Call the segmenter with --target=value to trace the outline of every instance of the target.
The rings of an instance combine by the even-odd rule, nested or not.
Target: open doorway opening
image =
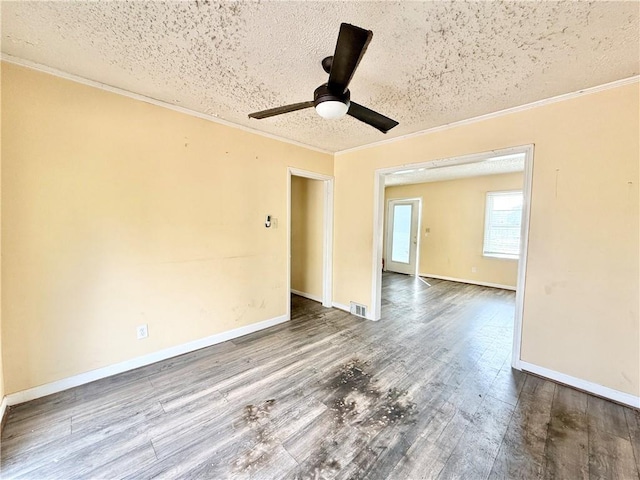
[[[298,169],[288,168],[287,213],[288,222],[287,229],[287,318],[291,316],[290,292],[321,303],[325,307],[332,307],[332,249],[333,227],[333,177]]]
[[[323,200],[323,181],[297,176],[291,176],[291,293],[322,303],[323,275],[323,219],[324,215]]]
[[[512,339],[511,365],[519,369],[524,283],[525,278],[533,147],[525,146],[473,155],[385,169],[376,171],[376,209],[377,221],[374,225],[374,279],[372,287],[372,315],[376,320],[382,317],[382,305],[389,305],[390,296],[400,292],[407,298],[416,298],[417,292],[439,283],[439,296],[451,294],[451,303],[458,303],[461,298],[481,292],[477,286],[501,288],[514,318]],[[418,264],[411,279],[397,277],[389,256],[394,254],[389,244],[393,226],[389,212],[395,202],[418,197],[422,202],[421,222],[416,239]],[[383,272],[380,268],[381,262],[385,267]]]

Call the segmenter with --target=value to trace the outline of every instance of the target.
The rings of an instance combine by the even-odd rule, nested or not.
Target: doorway
[[[385,266],[385,270],[393,272],[411,275],[415,275],[417,271],[418,259],[418,236],[420,217],[421,203],[420,199],[389,199],[387,203],[387,224]]]
[[[291,183],[291,293],[317,302],[322,303],[323,275],[323,215],[323,181],[297,176],[291,176]]]
[[[533,167],[533,145],[521,146],[475,154],[404,165],[376,170],[374,180],[374,202],[373,249],[371,297],[371,320],[380,320],[382,307],[382,270],[380,266],[382,262],[383,254],[385,198],[385,182],[388,176],[395,174],[407,174],[411,175],[425,171],[446,172],[447,167],[460,166],[472,171],[481,164],[487,164],[493,161],[497,164],[499,160],[514,156],[522,156],[524,163],[522,169],[524,178],[522,189],[521,238],[517,271],[515,306],[511,364],[516,369],[521,370],[521,362],[520,355],[527,257],[530,207]],[[428,227],[424,234],[429,234]]]
[[[291,293],[301,294],[321,303],[325,307],[332,307],[332,276],[333,222],[333,203],[334,181],[332,176],[317,173],[289,167],[287,171],[287,290],[287,319],[291,319],[291,306],[290,297]],[[292,287],[292,184],[297,180],[312,180],[314,188],[320,195],[313,201],[315,215],[322,217],[315,227],[307,230],[306,234],[312,233],[315,246],[303,254],[314,259],[314,269],[321,271],[321,286],[315,286],[316,294],[301,291]],[[297,271],[296,275],[300,274],[304,277],[305,273]]]

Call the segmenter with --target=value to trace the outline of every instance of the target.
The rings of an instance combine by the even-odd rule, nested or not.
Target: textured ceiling
[[[525,154],[520,153],[500,156],[499,156],[476,162],[449,166],[430,168],[420,168],[400,171],[392,174],[385,175],[384,180],[386,187],[393,186],[411,184],[425,183],[458,179],[463,178],[519,172],[523,172],[525,159]]]
[[[78,2],[2,2],[2,52],[89,79],[323,149],[336,152],[636,75],[639,71],[639,2],[624,2],[224,2],[195,1],[183,2]],[[373,39],[350,86],[353,100],[398,120],[401,124],[386,135],[350,117],[331,121],[320,119],[312,108],[264,120],[247,119],[249,112],[312,99],[314,89],[328,79],[319,62],[333,53],[340,22],[351,23],[373,31]]]

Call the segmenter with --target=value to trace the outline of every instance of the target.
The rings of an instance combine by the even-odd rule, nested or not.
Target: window
[[[523,199],[522,191],[507,191],[505,192],[487,192],[486,201],[485,224],[483,255],[502,258],[519,259],[522,209]]]

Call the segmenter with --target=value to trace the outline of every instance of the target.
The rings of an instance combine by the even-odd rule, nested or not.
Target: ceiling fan
[[[262,119],[311,107],[315,107],[316,111],[322,118],[329,119],[341,118],[347,114],[385,133],[396,126],[398,122],[363,106],[350,101],[350,92],[348,86],[357,67],[360,62],[373,35],[372,31],[348,24],[342,22],[334,54],[322,60],[322,67],[329,76],[328,82],[315,89],[313,101],[302,102],[248,114],[249,118]]]

